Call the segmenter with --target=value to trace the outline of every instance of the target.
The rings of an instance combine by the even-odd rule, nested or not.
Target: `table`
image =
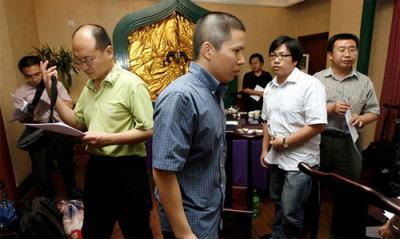
[[[248,127],[261,129],[262,127],[261,123],[250,125],[246,115],[238,120],[238,124],[235,126],[231,125],[227,125],[226,133],[227,147],[227,158],[226,162],[227,182],[225,207],[232,208],[232,186],[238,185],[247,186],[246,207],[252,210],[253,203],[252,199],[253,195],[253,187],[261,189],[267,189],[269,169],[262,167],[259,161],[262,149],[262,134],[245,134],[237,132],[238,128]],[[227,115],[227,120],[229,121],[233,119],[231,115]]]
[[[239,120],[238,124],[232,127],[232,125],[227,125],[226,133],[227,149],[227,157],[225,166],[226,174],[226,196],[223,211],[224,225],[224,229],[229,228],[243,232],[249,238],[251,237],[252,229],[253,201],[253,181],[257,182],[261,180],[257,179],[253,180],[253,175],[257,175],[253,169],[256,168],[261,167],[259,160],[261,152],[262,135],[258,134],[245,134],[237,132],[237,128],[242,128],[248,121],[244,118]],[[238,208],[234,205],[232,205],[233,187],[236,184],[242,184],[246,185],[246,191],[245,208]],[[264,183],[268,182],[265,178]]]

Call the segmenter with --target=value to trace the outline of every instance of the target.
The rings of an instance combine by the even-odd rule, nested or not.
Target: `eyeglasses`
[[[35,74],[29,75],[24,74],[25,79],[27,80],[31,80],[32,78],[32,80],[41,76],[41,72],[36,72]]]
[[[84,59],[75,58],[74,61],[76,64],[80,65],[84,64],[88,66],[90,66],[97,60],[100,55],[99,55],[93,59],[88,59],[82,58]]]
[[[359,51],[355,48],[339,48],[337,51],[341,54],[345,54],[347,52],[349,54],[357,54],[358,52]]]
[[[293,55],[289,54],[277,54],[279,55],[275,54],[270,54],[269,57],[270,60],[276,60],[277,57],[279,60],[286,60],[287,58],[288,57]]]
[[[80,65],[84,64],[88,66],[90,66],[97,60],[100,55],[103,54],[108,47],[112,45],[108,45],[103,49],[101,50],[101,54],[96,57],[93,59],[87,59],[87,57],[85,57],[82,59],[75,57],[73,61],[77,64]]]

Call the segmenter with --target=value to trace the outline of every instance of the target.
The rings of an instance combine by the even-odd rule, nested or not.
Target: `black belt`
[[[90,154],[92,159],[101,160],[111,160],[128,161],[134,163],[138,163],[145,162],[146,158],[147,157],[141,157],[136,155],[124,156],[115,157],[109,156],[102,156],[98,155]]]
[[[349,136],[351,134],[346,134],[342,132],[337,131],[333,131],[332,130],[328,131],[325,131],[321,134],[329,136],[336,138]]]

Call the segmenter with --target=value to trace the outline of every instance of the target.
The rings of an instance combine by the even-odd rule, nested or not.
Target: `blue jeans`
[[[275,217],[274,219],[272,237],[275,238],[300,238],[301,234],[306,202],[311,190],[312,178],[300,171],[287,171],[279,169],[277,165],[270,165],[270,191],[271,199],[275,204]],[[312,168],[317,169],[320,167],[317,165]]]

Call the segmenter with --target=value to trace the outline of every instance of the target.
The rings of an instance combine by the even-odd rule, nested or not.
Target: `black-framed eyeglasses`
[[[270,60],[276,60],[277,57],[279,60],[286,60],[287,58],[288,57],[293,55],[289,54],[270,54],[269,57]]]

